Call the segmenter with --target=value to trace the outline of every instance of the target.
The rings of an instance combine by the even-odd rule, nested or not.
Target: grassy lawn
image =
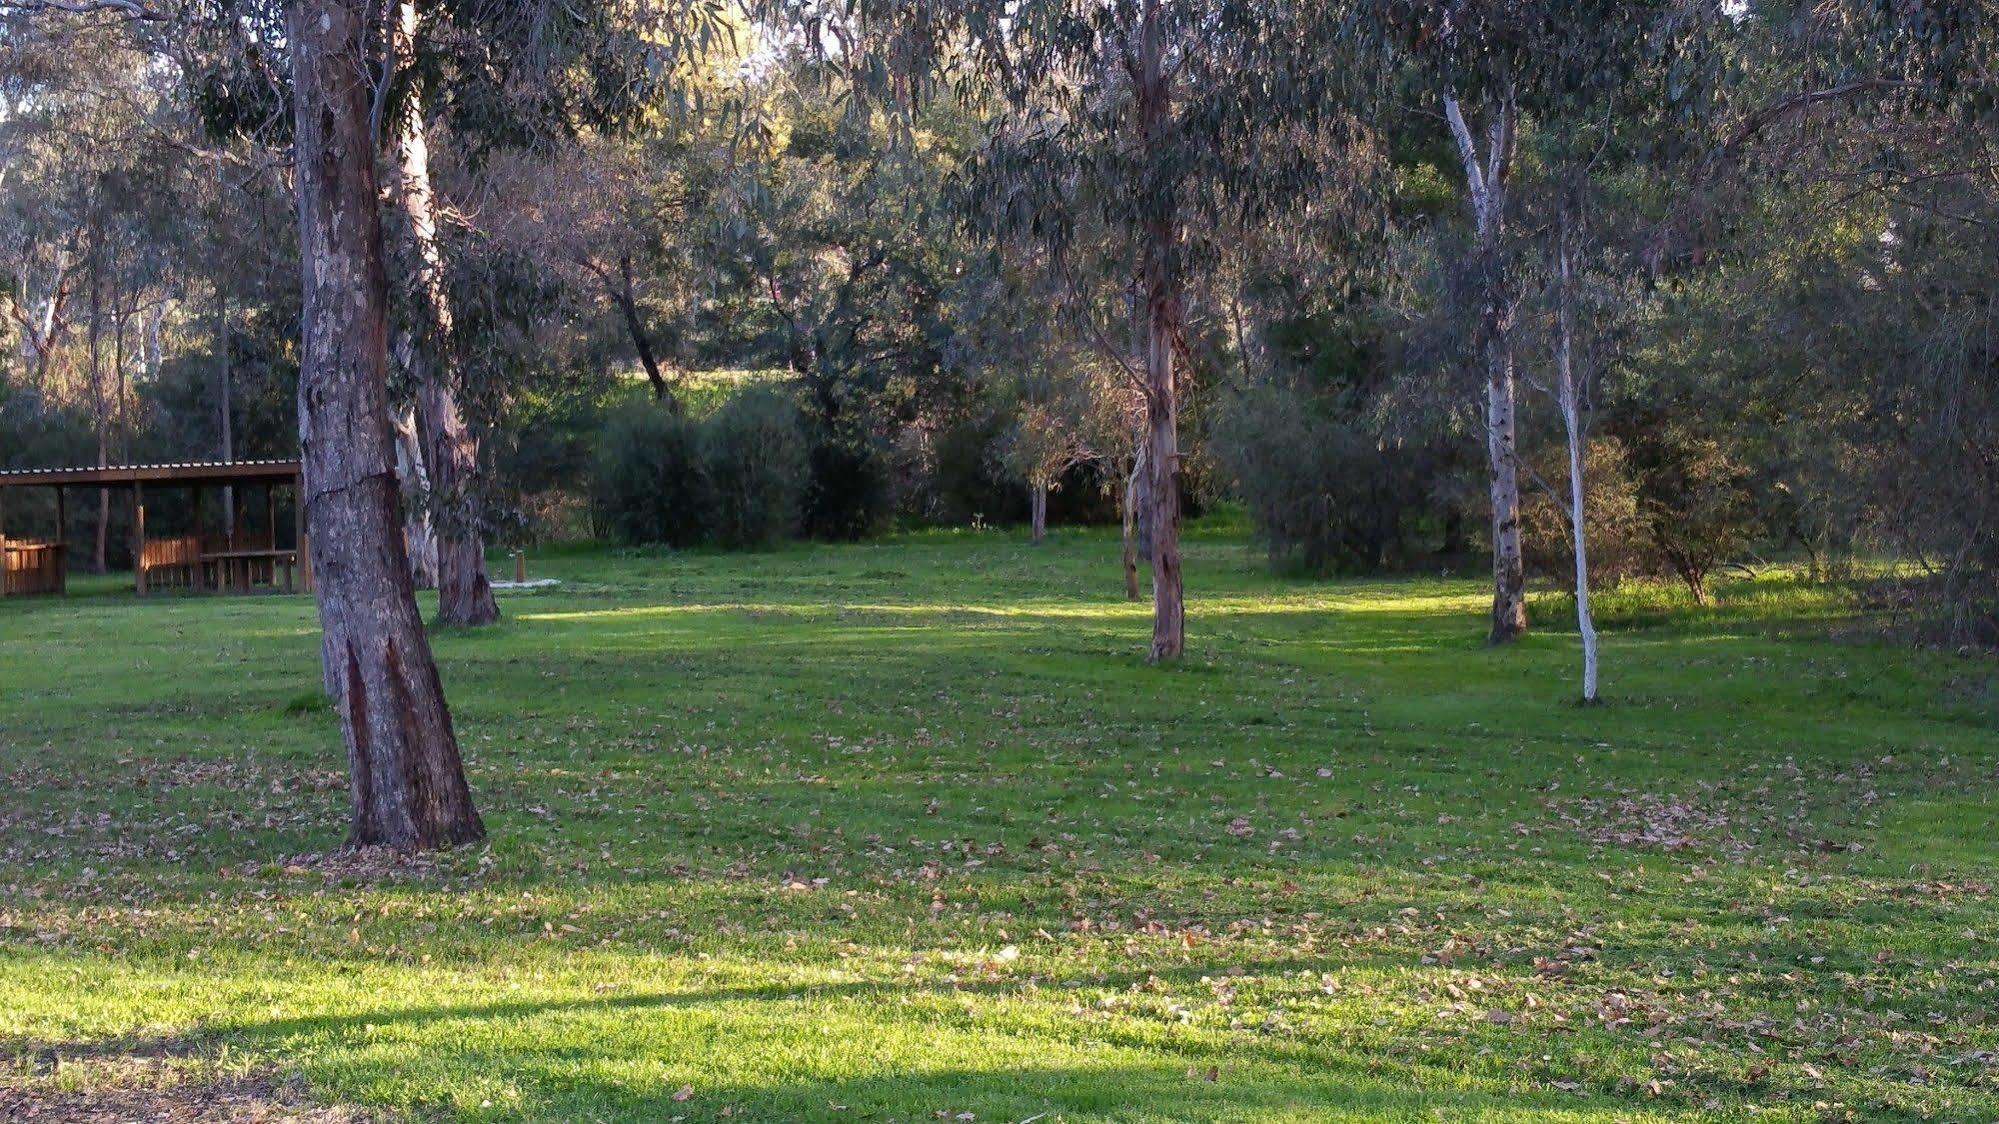
[[[1536,604],[1537,634],[1507,652],[1484,649],[1480,583],[1461,579],[1320,583],[1274,578],[1227,532],[1196,532],[1189,546],[1190,661],[1169,671],[1144,665],[1148,608],[1122,601],[1113,538],[1061,531],[1042,549],[997,533],[938,535],[755,556],[577,553],[533,562],[559,588],[503,595],[504,625],[436,641],[490,843],[420,863],[327,855],[344,833],[344,763],[334,717],[317,702],[316,629],[305,597],[135,599],[102,581],[65,600],[0,602],[0,1113],[82,1114],[91,1091],[287,1080],[312,1102],[417,1119],[1142,1121],[1999,1119],[1999,665],[1876,642],[1837,597],[1771,579],[1722,585],[1723,608],[1695,614],[1646,589],[1606,597],[1605,707],[1574,707],[1575,641],[1553,596]]]

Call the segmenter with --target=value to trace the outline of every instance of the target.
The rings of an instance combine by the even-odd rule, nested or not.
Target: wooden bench
[[[44,594],[60,594],[66,592],[66,544],[61,542],[36,541],[0,538],[0,596]]]
[[[210,588],[247,593],[257,583],[279,589],[278,574],[282,570],[283,579],[281,588],[287,593],[294,592],[298,553],[294,550],[262,549],[217,551],[200,555],[200,561],[207,571]]]

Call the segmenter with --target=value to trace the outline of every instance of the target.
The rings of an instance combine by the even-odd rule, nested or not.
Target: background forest
[[[1161,128],[1145,126],[1143,68],[1084,58],[1117,39],[1007,27],[1015,54],[984,52],[974,5],[886,5],[873,24],[818,8],[472,5],[394,7],[375,117],[392,278],[391,386],[413,542],[433,518],[468,525],[495,547],[587,538],[758,549],[799,537],[861,539],[899,526],[1126,521],[1128,580],[1147,549],[1147,348],[1171,350],[1182,513],[1240,505],[1281,571],[1479,571],[1499,549],[1494,464],[1515,465],[1523,573],[1570,589],[1578,511],[1595,583],[1664,576],[1703,601],[1716,571],[1798,558],[1820,579],[1863,577],[1926,638],[1999,643],[1999,395],[1992,310],[1999,201],[1989,18],[1954,6],[1646,3],[1577,14],[1569,4],[1272,8],[1164,20]],[[283,45],[272,11],[228,2],[138,17],[114,4],[55,21],[41,4],[11,7],[0,43],[1,467],[294,456],[301,303]],[[452,369],[472,466],[463,487],[434,488],[416,448],[418,390],[437,367]],[[69,509],[78,568],[126,566],[125,511],[107,495]],[[1176,234],[1163,251],[1131,236],[1164,200]],[[929,32],[934,68],[880,64]],[[54,517],[25,500],[14,533]],[[1449,7],[1452,35],[1421,24]],[[1304,58],[1281,27],[1321,45]]]

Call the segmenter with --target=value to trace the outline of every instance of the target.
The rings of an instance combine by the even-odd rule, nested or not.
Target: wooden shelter
[[[256,588],[311,589],[311,578],[304,526],[301,464],[295,460],[244,461],[0,470],[0,594],[64,593],[67,575],[67,545],[62,539],[70,488],[115,489],[130,493],[135,590],[143,596],[151,588],[180,587],[244,593]],[[161,538],[146,537],[145,500],[147,488],[191,489],[198,523],[203,488],[222,487],[229,498],[226,529]],[[56,496],[56,536],[42,541],[6,537],[6,501],[9,491],[24,488],[51,488]],[[275,492],[283,486],[295,490],[293,545],[278,546]],[[245,530],[242,514],[244,494],[260,487],[265,510],[264,529],[256,534]]]

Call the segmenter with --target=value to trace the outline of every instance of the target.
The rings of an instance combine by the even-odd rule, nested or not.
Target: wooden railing
[[[66,590],[66,546],[62,543],[0,539],[0,595],[59,594]]]
[[[142,543],[138,565],[142,572],[146,589],[167,587],[196,588],[203,584],[200,557],[203,552],[203,535],[185,535],[166,538],[147,538]]]

